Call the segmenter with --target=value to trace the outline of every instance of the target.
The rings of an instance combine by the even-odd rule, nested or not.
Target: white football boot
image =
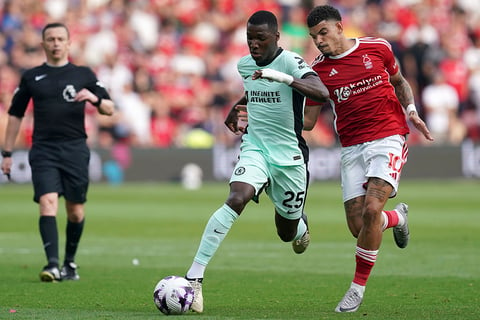
[[[408,205],[404,203],[399,203],[395,208],[395,209],[399,214],[403,216],[405,223],[401,226],[397,226],[393,227],[393,232],[394,238],[396,245],[400,248],[404,248],[408,245],[410,234],[409,235],[408,218]]]
[[[203,303],[202,284],[203,278],[199,278],[193,279],[186,278],[190,283],[194,291],[194,299],[192,303],[191,308],[194,312],[201,313],[203,312]]]

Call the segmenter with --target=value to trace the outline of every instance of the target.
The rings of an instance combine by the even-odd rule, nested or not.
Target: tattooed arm
[[[416,111],[413,93],[411,88],[409,84],[403,76],[399,70],[396,74],[391,76],[390,79],[391,84],[394,86],[396,95],[398,99],[401,104],[406,110],[406,112],[410,121],[415,127],[418,130],[422,133],[427,140],[432,141],[434,140],[429,130],[423,120],[419,116],[417,111]]]

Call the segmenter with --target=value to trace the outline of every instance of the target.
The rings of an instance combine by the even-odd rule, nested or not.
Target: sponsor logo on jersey
[[[341,102],[346,100],[352,95],[357,95],[365,92],[383,83],[381,75],[379,75],[371,78],[362,80],[357,82],[351,83],[347,86],[341,87],[334,90],[334,93],[337,97],[337,102]]]
[[[245,169],[244,167],[240,167],[236,169],[234,173],[235,175],[240,176],[238,175],[243,175],[245,173]]]
[[[63,97],[66,101],[71,102],[73,102],[77,93],[74,86],[72,85],[66,85],[66,86],[63,91]]]
[[[288,209],[287,214],[293,214],[298,212],[300,210],[289,210]]]
[[[331,77],[335,75],[339,73],[338,72],[335,68],[332,68],[329,74],[330,78]]]
[[[96,84],[96,85],[100,87],[105,88],[104,82],[103,84],[101,81],[97,81]]]
[[[370,69],[373,68],[373,64],[370,58],[369,58],[367,54],[366,54],[362,56],[363,62],[364,65],[366,69]]]
[[[304,59],[299,56],[298,56],[293,57],[297,60],[298,66],[298,67],[300,70],[304,68],[308,67],[308,66],[305,61]]]
[[[248,92],[247,93],[247,99],[249,102],[258,103],[270,103],[272,104],[281,103],[281,96],[280,91],[264,91],[252,90]]]
[[[35,81],[39,81],[45,78],[46,76],[47,78],[47,74],[43,74],[41,75],[35,76]]]

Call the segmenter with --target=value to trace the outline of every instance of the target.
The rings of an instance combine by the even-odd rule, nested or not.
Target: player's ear
[[[336,21],[335,25],[339,34],[343,33],[344,27],[342,21]]]

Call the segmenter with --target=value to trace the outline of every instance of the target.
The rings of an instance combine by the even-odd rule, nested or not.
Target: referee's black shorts
[[[64,196],[66,200],[75,203],[85,203],[89,182],[89,168],[90,152],[85,139],[77,139],[77,140],[57,142],[35,142],[32,147],[29,153],[29,162],[31,167],[34,192],[34,201],[39,203],[39,199],[43,194],[55,192],[60,196]]]

